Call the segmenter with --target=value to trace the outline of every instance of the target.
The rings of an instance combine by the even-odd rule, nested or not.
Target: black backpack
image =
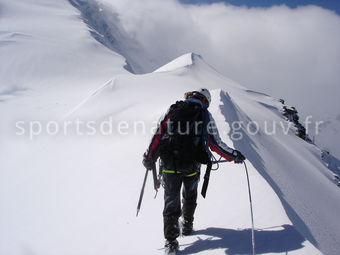
[[[203,131],[204,127],[203,118],[204,111],[200,105],[196,103],[185,101],[178,101],[171,106],[168,115],[167,129],[164,135],[162,136],[159,147],[159,156],[164,163],[173,167],[171,170],[181,170],[182,173],[186,168],[189,172],[191,169],[193,164],[198,163],[207,164],[209,157],[206,151],[204,144]]]

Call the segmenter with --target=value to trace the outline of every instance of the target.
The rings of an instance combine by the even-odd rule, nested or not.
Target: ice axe
[[[159,186],[160,188],[160,183],[157,177],[156,169],[156,165],[155,165],[150,169],[146,169],[146,171],[144,177],[142,188],[140,194],[138,203],[137,208],[136,218],[138,215],[140,210],[143,197],[148,174],[149,171],[151,170],[153,174],[154,186],[154,190],[155,188],[156,193],[154,198],[156,198],[158,192]]]

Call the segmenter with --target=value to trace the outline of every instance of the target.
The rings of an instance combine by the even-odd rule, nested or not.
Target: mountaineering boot
[[[165,254],[170,255],[175,255],[178,250],[179,246],[178,242],[175,238],[175,240],[166,240],[165,247]]]
[[[174,240],[179,236],[180,232],[178,220],[178,217],[176,216],[165,216],[163,217],[164,223],[164,235],[165,239],[170,240]]]
[[[182,213],[183,218],[182,223],[182,234],[185,235],[189,235],[191,234],[193,230],[193,226],[194,214],[197,204],[189,204],[185,203],[183,204]]]
[[[193,222],[188,221],[184,220],[182,222],[182,235],[187,236],[191,234],[193,230]]]

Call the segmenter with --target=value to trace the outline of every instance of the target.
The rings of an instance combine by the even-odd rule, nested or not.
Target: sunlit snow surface
[[[279,128],[274,136],[265,135],[264,121],[285,122],[280,111],[281,105],[277,99],[245,88],[219,74],[198,55],[189,53],[153,73],[133,76],[126,71],[124,58],[110,51],[93,39],[78,13],[67,1],[27,1],[21,2],[0,2],[2,13],[6,14],[0,26],[7,41],[1,37],[0,148],[0,254],[8,255],[25,254],[66,254],[162,254],[163,241],[162,228],[162,188],[155,200],[150,174],[140,214],[136,219],[136,207],[144,173],[141,157],[151,138],[150,129],[171,103],[183,98],[184,92],[202,87],[212,89],[212,103],[210,108],[219,128],[221,137],[228,145],[241,151],[245,154],[250,175],[255,219],[257,254],[322,254],[335,255],[340,248],[339,189],[332,181],[332,176],[322,163],[320,150],[296,137],[292,128],[286,136]],[[195,223],[195,231],[192,236],[179,238],[181,254],[251,254],[250,210],[244,166],[226,162],[212,175],[206,199],[199,197]],[[53,121],[61,124],[77,121],[101,123],[110,120],[114,123],[111,131],[107,126],[103,132],[91,135],[73,130],[65,134],[51,135],[44,134],[30,138],[28,134],[16,135],[18,121],[22,121],[28,129],[30,121],[39,121],[44,124]],[[236,121],[242,122],[242,140],[232,140],[232,124]],[[260,131],[255,135],[250,135],[246,128],[251,121],[258,121]],[[137,121],[146,123],[146,130],[133,131],[132,126]],[[129,126],[122,133],[117,126],[123,121]]]

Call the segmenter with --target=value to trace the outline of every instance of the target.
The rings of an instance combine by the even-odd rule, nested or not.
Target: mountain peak
[[[198,54],[190,52],[190,53],[185,54],[175,59],[159,68],[154,71],[155,72],[164,72],[173,71],[177,69],[190,66],[194,66],[198,61],[202,60],[202,57]]]

